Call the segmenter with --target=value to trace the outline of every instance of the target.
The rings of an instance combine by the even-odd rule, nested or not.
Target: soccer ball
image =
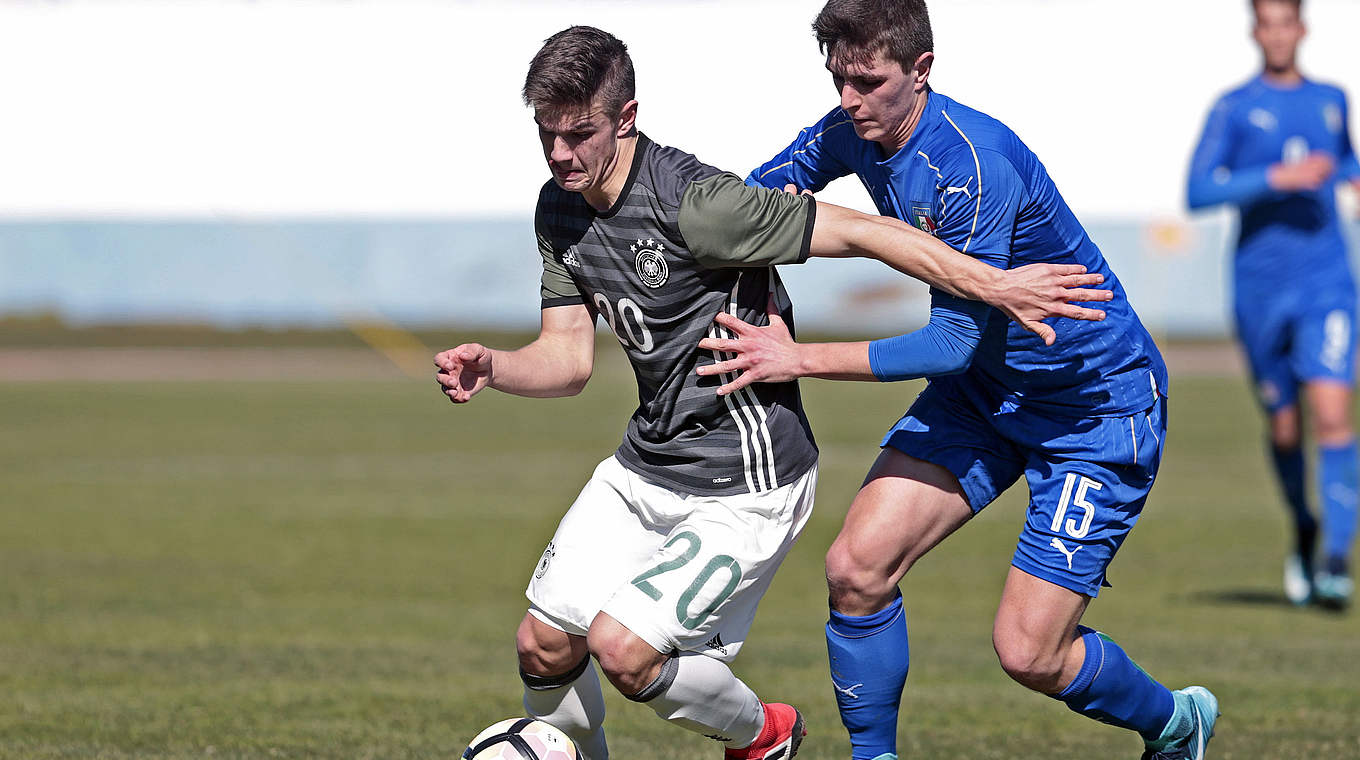
[[[463,760],[577,760],[578,754],[571,740],[560,730],[546,723],[528,718],[511,718],[492,725],[477,735],[462,755]]]

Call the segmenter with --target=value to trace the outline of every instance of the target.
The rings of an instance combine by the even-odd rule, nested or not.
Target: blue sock
[[[1271,445],[1272,460],[1294,522],[1296,542],[1296,550],[1302,557],[1306,566],[1311,568],[1317,531],[1317,522],[1307,506],[1305,462],[1303,449],[1300,445],[1288,450]]]
[[[886,753],[896,753],[896,737],[898,710],[909,667],[908,635],[900,593],[891,605],[879,612],[861,617],[844,615],[832,610],[825,630],[832,679],[841,719],[850,735],[854,760],[870,760]]]
[[[1347,557],[1356,532],[1357,510],[1357,489],[1360,485],[1360,461],[1358,457],[1356,440],[1335,447],[1319,446],[1320,472],[1320,488],[1322,496],[1327,555],[1329,559]]]
[[[1159,740],[1175,712],[1175,701],[1171,692],[1141,669],[1108,637],[1084,626],[1079,626],[1078,630],[1085,645],[1085,660],[1077,677],[1056,697],[1074,711],[1098,721],[1137,731],[1148,742]]]

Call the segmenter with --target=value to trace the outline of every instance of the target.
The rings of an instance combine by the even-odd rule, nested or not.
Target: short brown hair
[[[626,103],[635,97],[634,68],[625,44],[611,34],[590,26],[572,26],[548,38],[531,62],[523,89],[524,103],[537,110],[556,110],[565,107],[588,107],[598,95],[611,117],[619,114]]]
[[[885,57],[898,63],[904,71],[909,71],[922,54],[933,51],[933,36],[925,0],[829,0],[813,22],[812,28],[823,53],[845,62],[867,64],[876,53],[883,53]]]

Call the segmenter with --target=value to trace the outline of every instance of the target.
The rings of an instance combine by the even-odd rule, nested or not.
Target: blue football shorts
[[[1300,383],[1329,380],[1350,385],[1354,384],[1356,303],[1353,292],[1336,293],[1278,294],[1269,298],[1254,298],[1240,293],[1235,306],[1236,327],[1262,404],[1270,414],[1297,403]]]
[[[1093,598],[1106,583],[1107,567],[1140,516],[1159,467],[1166,430],[1166,400],[1150,381],[1148,409],[1122,417],[1058,417],[990,399],[967,375],[933,380],[901,419],[886,434],[881,445],[948,469],[958,480],[975,515],[1024,475],[1030,490],[1030,503],[1011,565],[1029,574]]]

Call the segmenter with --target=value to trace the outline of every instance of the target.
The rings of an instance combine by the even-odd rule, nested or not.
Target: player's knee
[[[1271,431],[1271,443],[1274,448],[1283,451],[1295,451],[1301,444],[1301,429],[1296,425],[1285,427],[1273,427]]]
[[[883,603],[890,602],[896,595],[896,583],[892,577],[878,568],[864,561],[841,542],[834,542],[826,554],[826,576],[831,606],[838,611],[849,614],[867,614],[881,608]]]
[[[624,695],[632,695],[641,691],[655,679],[658,666],[665,660],[666,656],[658,652],[646,642],[624,627],[615,622],[609,625],[598,624],[591,625],[587,638],[590,654],[594,656],[608,680]]]
[[[1270,434],[1272,446],[1277,449],[1284,451],[1292,451],[1298,448],[1302,442],[1302,432],[1297,407],[1277,411],[1270,419]]]
[[[516,646],[520,667],[523,672],[538,676],[549,676],[567,672],[579,663],[585,655],[584,646],[574,645],[569,635],[540,621],[529,613],[521,623],[516,633]]]
[[[1313,410],[1313,422],[1315,434],[1319,443],[1323,445],[1333,445],[1344,444],[1354,437],[1354,428],[1348,408],[1340,407],[1333,408],[1319,406]]]
[[[1018,637],[1008,637],[994,631],[993,644],[1002,668],[1016,682],[1033,690],[1048,694],[1056,693],[1062,689],[1062,671],[1065,659],[1062,653],[1050,651],[1029,640]]]

